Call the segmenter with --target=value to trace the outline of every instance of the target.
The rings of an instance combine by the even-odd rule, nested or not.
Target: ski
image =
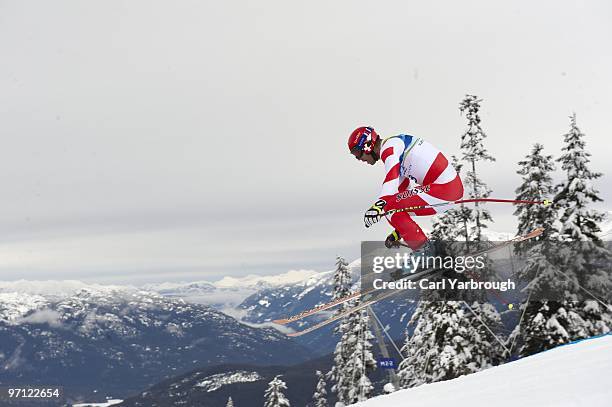
[[[310,327],[303,330],[287,334],[289,337],[297,337],[308,333],[341,319],[350,314],[372,305],[379,301],[402,292],[401,290],[397,290],[384,293],[375,299],[368,300],[356,306],[350,308],[338,314]],[[472,253],[472,255],[478,255],[491,252],[513,244],[534,238],[542,234],[544,228],[538,228],[528,234],[517,236],[512,239],[500,243],[489,248]],[[399,279],[396,281],[406,281],[424,278],[429,275],[441,271],[440,269],[428,269]],[[355,298],[354,294],[365,295],[374,289],[371,289],[364,292],[357,292],[351,295]],[[338,304],[336,303],[324,309],[330,308]],[[315,311],[308,314],[311,315],[319,311]]]
[[[350,294],[328,302],[323,304],[318,305],[310,309],[286,318],[278,319],[271,321],[281,325],[285,325],[292,322],[303,319],[307,317],[315,314],[319,312],[333,308],[338,305],[345,303],[359,297],[367,295],[367,294],[374,289],[369,289],[363,292],[360,290],[356,291]],[[368,273],[366,276],[370,275],[372,273]],[[418,273],[425,272],[422,271]]]
[[[275,320],[271,321],[277,324],[284,325],[304,318],[317,313],[334,307],[338,305],[349,301],[362,295],[360,290],[355,292],[350,294],[336,299],[323,304],[319,305],[307,310],[289,317]]]

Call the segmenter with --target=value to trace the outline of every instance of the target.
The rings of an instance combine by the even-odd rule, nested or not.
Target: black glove
[[[387,203],[381,199],[374,204],[365,212],[364,219],[365,227],[367,228],[378,222],[384,212],[384,207]]]
[[[400,245],[399,240],[400,242],[401,237],[398,231],[394,230],[386,239],[385,242],[385,246],[390,249],[395,247],[399,247]]]

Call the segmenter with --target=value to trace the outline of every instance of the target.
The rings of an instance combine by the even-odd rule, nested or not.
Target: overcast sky
[[[498,162],[481,166],[494,197],[512,198],[518,182],[517,163],[537,140],[558,157],[571,112],[575,112],[592,155],[592,168],[605,174],[597,184],[605,201],[597,208],[610,210],[612,162],[610,115],[612,111],[612,3],[608,1],[328,1],[245,0],[225,1],[55,1],[0,0],[0,209],[0,279],[74,279],[113,283],[213,279],[226,275],[269,274],[294,269],[332,269],[336,254],[358,258],[360,240],[384,239],[390,228],[382,224],[365,231],[361,215],[375,198],[384,175],[382,166],[371,167],[357,162],[346,151],[346,138],[356,125],[372,124],[384,137],[405,132],[423,137],[449,154],[458,154],[459,138],[466,124],[457,107],[466,92],[483,97],[482,116],[488,149]],[[498,231],[514,231],[511,206],[490,205]]]

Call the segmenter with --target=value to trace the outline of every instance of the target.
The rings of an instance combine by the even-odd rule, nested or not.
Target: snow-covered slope
[[[610,386],[610,373],[612,369],[612,336],[608,335],[561,347],[491,369],[452,380],[399,391],[389,395],[376,397],[356,405],[364,407],[411,406],[428,407],[441,407],[456,406],[485,407],[548,406],[562,407],[577,406],[601,407],[612,405],[612,386]]]

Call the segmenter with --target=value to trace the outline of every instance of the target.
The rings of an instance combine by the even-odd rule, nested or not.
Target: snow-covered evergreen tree
[[[475,332],[469,313],[460,301],[421,301],[411,319],[410,324],[415,326],[413,334],[406,341],[402,349],[405,359],[400,363],[398,375],[401,387],[413,387],[423,384],[452,379],[467,374],[476,372],[493,365],[479,355],[475,355],[474,351],[477,347]]]
[[[460,104],[460,110],[467,120],[467,129],[461,137],[462,160],[465,164],[467,171],[463,180],[467,197],[471,199],[486,198],[490,196],[491,190],[479,176],[477,163],[488,161],[495,161],[494,157],[488,152],[484,145],[484,141],[487,137],[481,126],[480,109],[481,99],[474,95],[466,95]],[[457,232],[466,237],[464,251],[471,251],[485,248],[489,243],[482,243],[484,236],[483,232],[489,222],[494,221],[489,211],[483,207],[483,203],[475,201],[473,209],[462,204],[459,214],[462,219],[462,226]],[[497,277],[491,261],[487,261],[486,267],[478,271],[478,279],[482,281],[492,281]],[[465,300],[475,308],[482,308],[474,302],[484,303],[487,299],[484,292],[472,292],[472,298]],[[496,324],[497,318],[489,320],[482,319],[487,324]],[[483,318],[495,315],[483,312]]]
[[[367,311],[364,309],[349,315],[348,328],[344,334],[342,340],[346,345],[348,356],[344,367],[343,382],[340,383],[340,390],[344,393],[341,400],[347,404],[351,404],[368,399],[373,389],[373,386],[367,374],[376,368],[376,361],[373,354],[371,341],[374,337],[369,328],[369,317]]]
[[[470,307],[453,293],[452,300],[448,300],[449,293],[439,290],[422,297],[408,325],[414,327],[413,335],[407,337],[401,352],[407,357],[400,363],[398,375],[401,387],[412,387],[422,384],[451,379],[466,374],[473,373],[500,363],[502,359],[500,345],[490,331],[498,332],[501,326],[501,320],[498,313],[490,304],[473,302]],[[444,241],[455,239],[460,236],[464,227],[461,222],[434,222],[433,236]],[[441,256],[465,254],[466,246],[464,242],[444,246]],[[448,213],[441,216],[449,217]],[[489,327],[484,327],[483,322]]]
[[[524,207],[519,213],[522,228],[541,226],[546,228],[544,234],[521,249],[526,255],[527,263],[518,276],[529,283],[526,290],[530,298],[542,299],[522,304],[523,320],[512,334],[512,341],[518,340],[518,356],[527,356],[574,340],[608,332],[612,326],[612,312],[604,301],[608,302],[612,284],[609,267],[609,256],[597,234],[599,230],[598,224],[602,219],[602,214],[587,208],[593,203],[601,200],[592,185],[592,181],[602,175],[589,170],[590,154],[585,151],[584,135],[577,126],[576,118],[573,114],[570,118],[570,130],[564,137],[563,155],[556,161],[560,162],[567,178],[558,188],[554,207]],[[547,172],[553,169],[551,157],[540,155],[541,147],[536,147],[524,162],[519,163],[525,168],[518,173],[523,175],[523,185],[516,191],[522,196],[539,200],[552,191],[552,181]]]
[[[226,407],[234,407],[234,404],[232,399],[231,396],[228,399],[227,404],[226,402]]]
[[[336,393],[338,400],[340,404],[349,404],[366,398],[372,390],[372,386],[367,376],[367,372],[376,366],[371,350],[371,340],[373,336],[369,329],[367,313],[363,312],[357,312],[345,317],[335,329],[336,333],[340,335],[340,339],[336,346],[334,354],[334,365],[327,376],[332,382],[332,391]],[[334,283],[333,298],[336,299],[351,294],[352,278],[348,264],[343,258],[338,257],[334,277]],[[358,305],[358,300],[346,303],[337,311],[340,312],[350,306]]]
[[[280,375],[277,375],[273,380],[269,382],[268,387],[264,394],[265,400],[264,407],[290,407],[290,403],[282,391],[287,389],[285,382],[280,379]]]
[[[588,300],[566,303],[566,311],[575,311],[584,322],[584,326],[578,327],[574,326],[569,332],[571,341],[585,335],[594,335],[609,332],[612,326],[612,312],[609,305],[612,295],[612,277],[609,270],[610,254],[597,234],[601,231],[598,224],[603,220],[605,215],[589,207],[594,203],[602,200],[592,183],[603,174],[589,170],[590,155],[585,149],[584,135],[577,126],[576,115],[570,117],[570,130],[564,137],[563,155],[558,159],[567,179],[557,187],[559,191],[555,199],[557,206],[561,208],[560,227],[559,232],[562,240],[569,243],[570,249],[563,251],[564,271],[570,278],[574,295],[569,295],[566,300],[570,301],[589,296]],[[577,295],[580,289],[584,291]]]
[[[407,357],[400,365],[399,374],[402,387],[411,387],[425,383],[451,379],[466,374],[475,372],[500,363],[502,359],[502,351],[496,335],[491,333],[499,332],[501,319],[495,308],[479,297],[467,298],[449,297],[449,293],[438,291],[422,298],[408,326],[414,326],[414,333],[407,338],[402,351]],[[474,209],[464,205],[453,208],[435,218],[431,238],[444,244],[438,246],[443,250],[437,255],[465,255],[472,247],[471,242],[481,242],[486,222],[493,220],[489,212],[477,204]],[[481,101],[476,96],[466,95],[460,106],[468,121],[468,128],[461,138],[462,162],[469,169],[463,179],[468,198],[484,198],[489,196],[490,190],[478,176],[477,161],[495,161],[485,148],[483,142],[486,137],[480,125],[479,109]],[[489,267],[479,272],[479,280],[490,280],[493,270]],[[453,165],[459,173],[462,167],[453,156]]]
[[[352,280],[352,276],[350,270],[348,266],[348,262],[341,256],[337,256],[336,263],[336,269],[334,274],[332,299],[335,300],[343,297],[350,294],[351,290]],[[340,306],[337,313],[341,313],[344,309],[348,308],[346,303]]]
[[[465,302],[472,328],[471,338],[473,346],[472,353],[472,357],[480,367],[481,370],[504,363],[509,356],[504,346],[506,338],[503,334],[503,326],[500,314],[492,304],[486,301],[482,302],[474,301],[468,308]]]
[[[557,206],[563,207],[561,220],[562,224],[561,234],[573,241],[591,241],[601,247],[601,241],[597,235],[600,230],[598,223],[603,220],[603,214],[588,208],[591,203],[603,201],[598,195],[598,191],[592,186],[592,181],[598,178],[603,174],[591,171],[588,166],[591,154],[585,150],[584,135],[577,126],[576,116],[574,113],[570,118],[570,131],[564,135],[565,146],[562,148],[563,154],[557,161],[561,162],[567,178],[559,187],[559,192],[555,199]]]
[[[343,340],[344,336],[342,336],[340,340],[336,345],[334,352],[334,364],[331,370],[326,374],[332,383],[331,389],[337,396],[340,404],[344,402],[343,398],[345,393],[343,386],[346,381],[345,374],[345,366],[347,362],[349,350],[346,343]],[[345,330],[347,327],[346,318],[340,324]]]
[[[519,161],[519,169],[517,173],[522,176],[523,183],[515,191],[517,200],[538,201],[550,200],[553,196],[554,190],[551,174],[555,169],[552,155],[543,155],[543,145],[535,143],[531,152],[524,160]],[[538,245],[544,241],[549,241],[549,238],[555,236],[557,232],[555,226],[556,215],[553,207],[542,205],[530,205],[518,204],[513,215],[518,216],[518,227],[517,234],[522,235],[530,232],[539,227],[544,227],[544,232],[540,237],[516,244],[514,248],[517,253],[526,253],[529,248]]]
[[[347,316],[341,326],[343,330],[341,338],[336,347],[335,354],[335,365],[330,373],[330,377],[335,381],[332,389],[336,394],[340,405],[346,405],[365,400],[370,396],[373,387],[367,373],[376,368],[376,361],[373,355],[371,341],[374,337],[369,328],[369,318],[366,310],[361,310]],[[352,307],[359,304],[359,299],[351,302]]]
[[[573,303],[564,301],[544,300],[540,301],[531,301],[521,304],[520,312],[524,314],[523,320],[515,329],[509,339],[509,344],[515,342],[518,346],[513,349],[518,357],[525,357],[566,343],[573,339],[588,337],[586,331],[582,328],[585,324],[580,315],[573,310]]]
[[[341,398],[346,393],[343,389],[343,385],[346,381],[344,376],[345,372],[345,366],[350,354],[350,350],[344,338],[344,334],[349,328],[348,322],[349,318],[345,316],[335,328],[334,332],[340,336],[340,340],[336,345],[334,352],[334,364],[331,369],[327,374],[328,379],[332,382],[332,391],[337,394],[340,402],[345,400]],[[334,275],[334,286],[332,296],[334,300],[350,294],[351,288],[352,278],[348,264],[344,258],[337,256],[336,269]],[[348,302],[341,305],[337,311],[338,314],[352,304]]]
[[[473,95],[466,95],[460,104],[460,110],[466,117],[468,121],[468,126],[465,132],[461,137],[462,160],[467,164],[468,170],[464,179],[465,188],[469,198],[485,198],[489,196],[491,191],[483,181],[479,178],[476,163],[484,161],[496,161],[488,152],[484,146],[484,140],[486,136],[480,124],[481,122],[479,111],[482,100]],[[474,224],[470,230],[470,240],[479,241],[482,239],[482,229],[487,227],[485,223],[493,221],[489,211],[483,208],[481,203],[476,202],[472,211],[471,216],[474,220]]]
[[[328,407],[326,385],[325,378],[321,371],[316,371],[316,375],[318,379],[315,391],[313,395],[313,407]]]
[[[518,278],[527,283],[526,291],[527,297],[521,304],[519,311],[522,317],[509,339],[509,343],[519,345],[514,349],[519,357],[527,356],[556,346],[565,341],[565,327],[573,317],[569,318],[560,302],[547,300],[554,292],[564,292],[565,281],[558,273],[560,262],[557,252],[559,247],[558,232],[556,225],[557,212],[554,207],[541,205],[518,205],[514,213],[518,218],[518,234],[525,234],[541,226],[545,230],[540,237],[515,245],[514,251],[525,256],[526,264],[516,273]],[[555,168],[552,155],[543,155],[543,145],[535,144],[529,155],[519,162],[518,174],[522,176],[522,183],[516,190],[516,199],[538,201],[549,199],[554,192],[551,173]]]
[[[402,352],[406,357],[400,364],[398,373],[401,387],[413,387],[422,384],[452,379],[467,374],[476,372],[498,364],[503,360],[503,349],[489,330],[498,331],[501,326],[501,319],[492,305],[475,303],[468,308],[464,301],[431,301],[421,300],[409,324],[414,326],[413,334],[407,337]],[[484,326],[480,320],[484,320],[488,327]]]

